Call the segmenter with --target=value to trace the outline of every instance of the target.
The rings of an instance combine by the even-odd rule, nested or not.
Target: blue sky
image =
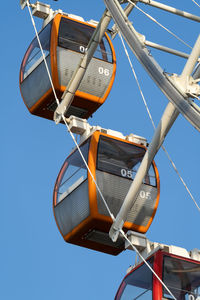
[[[128,250],[115,257],[71,245],[64,242],[55,224],[52,208],[52,196],[55,180],[63,162],[70,152],[73,146],[71,139],[63,125],[56,125],[50,121],[31,115],[26,108],[22,100],[19,89],[19,72],[21,61],[28,46],[34,35],[33,28],[27,10],[22,11],[18,1],[4,1],[1,5],[1,33],[2,37],[1,56],[1,116],[0,121],[2,134],[0,151],[1,155],[1,206],[0,229],[1,236],[0,257],[0,299],[8,300],[15,299],[25,300],[40,299],[81,299],[88,300],[113,299],[119,285],[129,266],[134,263],[134,253]],[[161,193],[159,208],[147,235],[150,240],[179,246],[189,249],[200,248],[199,233],[199,220],[200,214],[161,149],[155,159],[160,173]],[[113,88],[106,102],[90,120],[91,124],[120,131],[124,134],[134,133],[145,137],[150,141],[153,134],[153,129],[134,80],[120,41],[118,37],[113,41],[117,56],[117,73]],[[195,129],[180,115],[166,139],[165,146],[200,206],[199,187],[199,157],[200,139],[199,132]],[[157,124],[167,103],[166,99],[144,71],[133,55],[130,55],[154,120]],[[173,16],[141,5],[140,7],[147,11],[191,45],[193,45],[199,33],[199,24]],[[104,10],[103,0],[69,1],[61,0],[57,2],[47,1],[54,9],[59,8],[66,12],[79,15],[87,20],[92,19],[99,20]],[[138,31],[145,34],[147,39],[188,52],[187,48],[166,33],[148,20],[135,10],[130,18]],[[185,60],[166,54],[161,54],[152,49],[152,53],[166,71],[180,74]],[[200,9],[190,0],[178,1],[179,8],[199,15]],[[171,2],[162,0],[166,5]],[[36,20],[39,29],[41,23]]]

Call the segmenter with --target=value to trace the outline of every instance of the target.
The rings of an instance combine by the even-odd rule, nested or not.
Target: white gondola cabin
[[[77,19],[58,13],[49,24],[44,27],[39,34],[41,43],[56,92],[58,99],[60,99],[80,61],[87,48],[90,39],[93,33],[95,28],[94,24]],[[75,94],[75,96],[66,116],[74,115],[86,119],[90,117],[105,101],[111,89],[114,80],[116,68],[116,60],[114,48],[106,32],[91,61],[78,89]],[[23,59],[20,71],[20,88],[22,97],[29,111],[33,114],[49,119],[53,120],[53,114],[57,106],[45,65],[36,37],[31,43]]]
[[[109,237],[108,233],[112,224],[112,220],[103,202],[93,179],[94,178],[108,205],[112,213],[116,216],[120,208],[132,182],[146,150],[145,146],[114,136],[96,130],[88,139],[81,144],[80,148],[91,171],[92,175],[88,172],[84,163],[77,149],[72,152],[67,158],[63,165],[57,178],[54,190],[54,198],[53,203],[54,213],[57,225],[65,241],[81,246],[115,255],[124,250],[124,241],[120,237],[117,242],[113,243]],[[154,217],[158,204],[160,191],[158,171],[154,161],[153,162],[144,180],[137,198],[128,216],[123,228],[125,231],[132,230],[142,233],[147,231]]]

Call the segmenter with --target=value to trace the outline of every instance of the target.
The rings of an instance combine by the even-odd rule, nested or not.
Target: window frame
[[[59,47],[82,54],[84,54],[86,50],[91,37],[95,29],[95,26],[88,24],[84,22],[73,20],[69,18],[62,16],[60,21],[58,35],[58,42],[57,42]],[[61,36],[61,32],[63,24],[64,23],[70,23],[74,25],[77,25],[76,29],[81,26],[83,30],[87,29],[92,32],[90,33],[92,34],[86,35],[88,38],[87,44],[86,42],[84,45],[84,41],[78,41],[72,38],[66,38],[66,41],[73,44],[77,46],[77,49],[63,46],[60,42],[61,37],[63,39],[65,38]],[[107,62],[108,63],[113,63],[113,55],[112,48],[106,35],[105,33],[99,45],[100,49],[101,50],[96,49],[93,57],[96,59]],[[97,51],[99,54],[99,50],[100,51],[102,58],[97,57],[95,54]],[[106,43],[109,48],[110,53],[106,51]],[[80,48],[80,47],[82,46],[83,47],[82,52]],[[78,50],[78,46],[79,44],[79,48]]]
[[[37,39],[37,37],[35,37],[31,42],[25,54],[21,65],[20,72],[20,83],[22,83],[38,66],[44,61],[43,56],[40,49]],[[46,59],[50,54],[51,44],[51,35],[53,20],[47,24],[38,34],[40,39],[41,44],[43,47],[43,40],[46,44],[47,38],[46,40],[47,36],[49,36],[49,38],[47,46],[48,46],[47,49],[48,53],[44,55]],[[37,54],[40,53],[40,57],[30,66],[26,72],[25,71],[27,64],[28,62],[29,64],[29,59],[32,53],[36,48],[38,48],[38,52],[33,56],[39,55]],[[44,37],[42,41],[41,36],[41,35],[45,33],[46,30],[47,32]],[[33,59],[32,57],[30,61]]]
[[[63,178],[67,171],[70,165],[69,161],[71,157],[77,153],[81,154],[79,152],[77,148],[77,146],[70,154],[66,159],[63,164],[61,168],[58,176],[56,182],[54,189],[54,206],[56,206],[63,200],[59,201],[58,199],[60,194],[59,192],[60,186],[61,186],[73,176],[77,171],[74,172],[70,177],[66,179],[64,183],[62,183]],[[90,148],[91,137],[90,136],[87,140],[82,143],[79,147],[81,150],[81,147],[87,146],[86,158],[84,155],[84,157],[87,163],[88,163],[89,150]],[[87,180],[88,178],[88,171],[86,167],[87,176],[81,183],[81,184]],[[75,187],[69,194],[75,190],[79,185]],[[80,157],[80,158],[83,162],[82,157]],[[84,165],[84,162],[83,163]]]
[[[121,168],[121,170],[122,172],[122,169],[125,170],[132,172],[132,176],[134,173],[134,177],[131,178],[127,176],[123,176],[123,175],[116,172],[112,172],[112,170],[104,169],[104,168],[99,166],[99,162],[100,144],[102,139],[107,140],[112,140],[116,142],[114,143],[119,143],[125,145],[130,145],[130,147],[137,149],[142,149],[144,150],[144,154],[141,159],[141,161],[138,160],[138,161],[135,165],[135,167],[138,163],[139,162],[140,164],[146,152],[146,148],[144,146],[137,144],[127,142],[113,137],[109,137],[104,135],[100,135],[98,143],[97,155],[96,168],[97,170],[111,174],[126,179],[133,181],[135,178],[138,168],[134,172],[132,168],[130,169],[123,167],[125,168]],[[151,186],[157,188],[157,180],[156,171],[153,162],[152,162],[147,175],[148,176],[145,176],[150,178],[150,183],[147,183],[146,180],[143,183],[143,184]],[[151,168],[154,173],[154,176],[152,176],[149,172]],[[156,184],[151,184],[151,178],[155,183]]]
[[[165,272],[164,274],[165,270],[165,258],[171,258],[173,259],[181,262],[184,263],[184,262],[196,265],[199,265],[199,269],[200,267],[200,262],[189,258],[177,256],[175,255],[163,252],[163,270],[162,279],[165,284],[165,276],[164,278]],[[163,292],[163,298],[164,296],[164,292],[165,294],[164,287],[162,287],[162,288]],[[184,298],[187,293],[186,294],[186,290],[182,289],[181,290],[185,291]],[[199,288],[200,286],[200,279],[199,281]],[[169,287],[170,291],[172,287],[171,288]]]
[[[141,263],[135,267],[126,275],[121,283],[116,295],[114,299],[115,300],[121,300],[122,295],[123,297],[123,292],[124,292],[127,285],[127,283],[125,282],[127,278],[133,274],[133,273],[137,272],[138,269],[144,266],[146,266],[148,268],[143,261],[142,263]],[[153,261],[151,262],[150,263],[151,267],[154,268],[155,262],[155,257],[156,256],[152,255],[147,259],[148,264],[151,259]],[[152,299],[153,297],[154,281],[153,274],[152,272],[152,280],[151,278],[152,282]]]

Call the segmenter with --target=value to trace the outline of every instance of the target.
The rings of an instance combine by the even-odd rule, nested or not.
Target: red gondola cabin
[[[141,299],[164,300],[174,299],[181,300],[195,300],[200,299],[200,261],[193,259],[187,254],[185,249],[172,246],[168,246],[172,248],[181,249],[182,254],[178,255],[167,252],[165,250],[161,249],[152,254],[147,260],[148,263],[167,287],[169,291],[165,289],[160,281],[153,274],[146,264],[142,263],[136,266],[126,275],[119,288],[115,300],[126,300]],[[172,294],[170,296],[169,290]],[[181,256],[185,254],[187,256]]]

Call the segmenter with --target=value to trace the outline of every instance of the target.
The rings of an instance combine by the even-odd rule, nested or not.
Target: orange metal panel
[[[58,37],[59,29],[61,18],[61,14],[57,14],[54,19],[52,25],[51,36],[50,51],[51,61],[52,79],[54,86],[55,90],[60,90],[60,86],[59,81],[57,67],[57,53]]]
[[[103,104],[108,96],[112,87],[112,86],[114,82],[116,71],[116,56],[114,48],[112,43],[108,35],[107,34],[106,32],[105,34],[107,38],[112,51],[113,57],[113,72],[110,83],[105,93],[103,98],[99,98],[101,99],[101,102],[99,103]]]
[[[40,109],[41,106],[44,106],[44,101],[46,102],[45,100],[51,96],[52,94],[52,88],[50,88],[35,104],[30,108],[29,109],[30,112],[34,114],[35,113],[37,113],[37,110]]]
[[[98,220],[98,216],[97,200],[96,183],[95,185],[96,180],[96,166],[97,154],[98,144],[100,133],[101,132],[96,131],[92,136],[91,138],[88,156],[88,165],[90,170],[92,174],[92,177],[89,172],[88,173],[88,188],[89,202],[91,214],[94,218],[95,216]],[[95,179],[95,183],[94,181]]]
[[[99,97],[89,94],[88,93],[77,90],[75,94],[75,98],[76,96],[82,98],[83,98],[87,100],[99,103]],[[62,93],[65,91],[66,87],[67,86],[60,86],[60,91],[61,89]]]
[[[62,237],[67,241],[73,241],[80,242],[81,239],[84,234],[91,229],[91,223],[93,222],[93,218],[90,216],[84,220],[78,225],[70,232],[66,235]]]
[[[80,223],[77,227],[64,237],[65,241],[74,244],[91,249],[105,253],[113,255],[117,255],[125,249],[121,248],[117,248],[110,245],[105,245],[94,241],[88,240],[86,238],[87,234],[91,232],[93,229],[97,230],[101,230],[100,226],[99,225],[99,220],[97,220],[92,217],[89,217]]]

